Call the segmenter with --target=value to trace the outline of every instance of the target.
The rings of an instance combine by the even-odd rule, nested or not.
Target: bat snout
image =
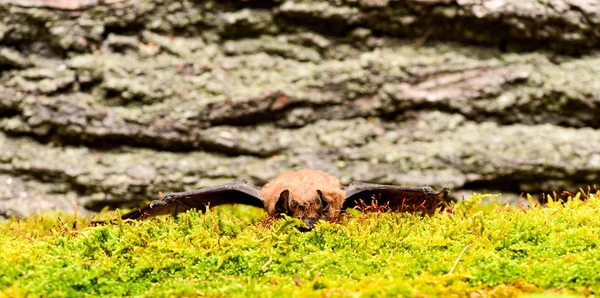
[[[305,232],[309,231],[313,229],[315,224],[317,221],[317,219],[309,218],[305,218],[301,220],[303,221],[303,223],[307,226],[305,227],[298,227],[298,228],[301,232]]]

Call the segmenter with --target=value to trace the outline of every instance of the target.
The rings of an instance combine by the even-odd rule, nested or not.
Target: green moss
[[[321,222],[312,232],[302,233],[294,228],[298,221],[290,218],[278,220],[267,219],[261,209],[238,206],[222,208],[205,214],[191,211],[176,218],[166,217],[138,222],[118,222],[109,226],[87,227],[88,218],[58,217],[54,215],[38,216],[19,221],[13,220],[0,224],[0,238],[3,256],[0,260],[0,294],[11,296],[39,295],[51,297],[62,296],[74,297],[86,294],[116,296],[170,296],[193,295],[228,296],[470,296],[511,297],[531,293],[600,294],[600,279],[597,274],[600,269],[600,192],[584,202],[577,198],[564,203],[551,202],[546,206],[526,209],[497,205],[482,206],[477,203],[484,195],[473,195],[473,201],[456,205],[451,213],[440,213],[431,217],[392,213],[363,214],[352,212],[340,223]],[[78,223],[78,229],[70,229],[74,222]]]

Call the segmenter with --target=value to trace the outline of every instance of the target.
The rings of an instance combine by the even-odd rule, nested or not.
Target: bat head
[[[305,195],[289,193],[291,192],[287,190],[282,191],[276,204],[275,209],[278,214],[285,214],[292,217],[301,219],[307,227],[298,228],[302,231],[307,231],[312,229],[317,221],[322,218],[325,218],[329,210],[329,205],[323,196],[322,190],[318,190],[313,194]]]

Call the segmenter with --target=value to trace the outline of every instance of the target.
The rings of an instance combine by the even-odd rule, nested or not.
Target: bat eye
[[[321,205],[323,212],[327,212],[329,207],[329,205],[326,200],[325,201],[322,192],[319,190],[317,190],[317,194],[318,194]]]
[[[276,213],[281,214],[287,214],[289,209],[289,190],[285,189],[287,190],[282,191],[277,202],[275,206],[275,209]]]

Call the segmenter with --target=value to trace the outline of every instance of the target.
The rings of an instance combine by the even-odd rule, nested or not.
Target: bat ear
[[[289,190],[285,189],[287,190],[282,191],[276,204],[275,209],[278,214],[288,213],[289,207]]]
[[[323,212],[326,212],[328,210],[329,204],[325,201],[322,193],[320,189],[319,191],[317,188],[317,193],[319,197]]]

